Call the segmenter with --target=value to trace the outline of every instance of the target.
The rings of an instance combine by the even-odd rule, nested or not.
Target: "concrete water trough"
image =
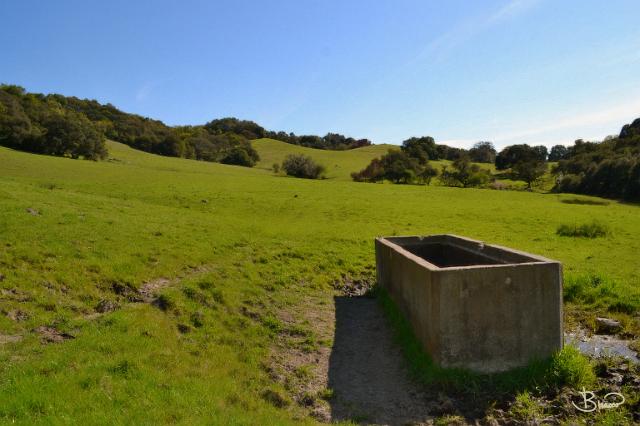
[[[433,236],[381,237],[375,240],[378,283],[384,288],[411,324],[415,334],[435,363],[444,367],[459,367],[485,373],[502,371],[527,364],[530,360],[549,357],[563,346],[562,315],[562,267],[559,262],[539,256],[454,235],[431,235]]]

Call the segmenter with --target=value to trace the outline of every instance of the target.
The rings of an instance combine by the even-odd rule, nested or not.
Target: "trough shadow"
[[[335,332],[333,349],[329,361],[329,388],[333,390],[333,396],[330,400],[332,421],[351,420],[356,422],[395,425],[424,422],[431,418],[429,411],[432,399],[418,384],[411,380],[401,349],[393,338],[393,331],[376,299],[365,297],[335,297]]]

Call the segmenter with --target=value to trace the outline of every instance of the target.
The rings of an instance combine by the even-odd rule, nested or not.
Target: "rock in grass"
[[[622,326],[620,322],[616,320],[608,318],[598,317],[596,319],[596,332],[599,334],[615,334],[622,330]]]
[[[33,330],[40,335],[42,343],[59,343],[65,340],[70,339],[74,339],[75,336],[60,331],[53,327],[45,326],[40,326]]]
[[[114,311],[118,309],[119,305],[115,302],[109,300],[103,299],[102,298],[95,308],[95,311],[99,313],[105,313]]]
[[[29,319],[29,317],[28,313],[18,309],[10,311],[7,313],[7,317],[12,320],[17,322],[21,321],[25,321]]]

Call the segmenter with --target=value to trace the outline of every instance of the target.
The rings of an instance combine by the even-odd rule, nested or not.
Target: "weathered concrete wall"
[[[376,255],[378,280],[410,322],[417,337],[436,363],[445,367],[461,367],[483,372],[497,372],[524,365],[533,358],[545,358],[562,348],[562,272],[561,263],[538,256],[451,235],[439,235],[427,237],[393,237],[376,239]]]

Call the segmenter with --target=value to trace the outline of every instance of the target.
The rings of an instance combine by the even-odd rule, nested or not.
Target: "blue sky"
[[[597,0],[377,1],[321,0],[263,1],[53,1],[7,0],[0,2],[0,82],[18,84],[37,92],[54,92],[112,103],[123,110],[159,119],[169,124],[199,124],[226,115],[253,120],[270,129],[292,131],[298,134],[322,134],[333,131],[357,137],[368,137],[376,143],[398,143],[411,136],[430,135],[440,142],[466,147],[479,140],[491,140],[499,147],[514,143],[569,144],[576,138],[597,139],[618,132],[621,126],[640,115],[640,0]]]

